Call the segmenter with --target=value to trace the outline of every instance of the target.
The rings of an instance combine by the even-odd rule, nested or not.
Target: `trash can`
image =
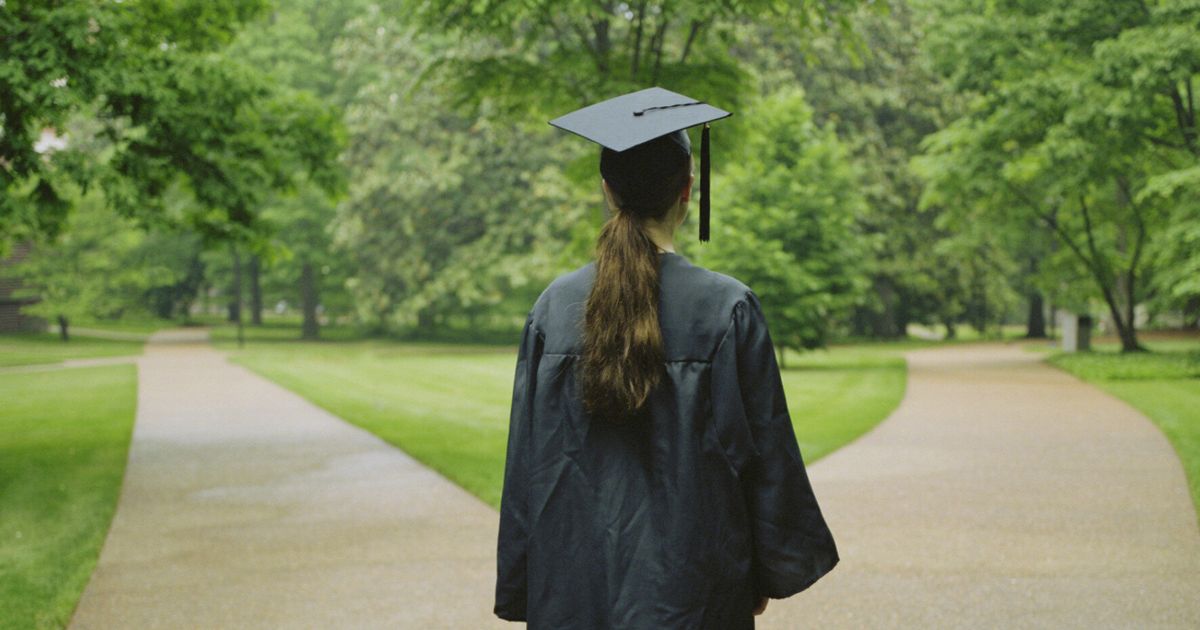
[[[1086,314],[1080,315],[1064,310],[1058,312],[1059,328],[1061,336],[1062,348],[1064,352],[1090,351],[1090,337],[1094,322],[1091,316]]]

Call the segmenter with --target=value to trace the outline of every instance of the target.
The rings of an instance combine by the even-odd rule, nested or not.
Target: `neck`
[[[660,252],[675,252],[673,240],[675,230],[681,221],[674,211],[666,213],[663,221],[647,219],[642,222],[643,231],[657,247]]]
[[[657,225],[653,226],[647,222],[643,227],[645,232],[650,239],[657,247],[660,252],[670,252],[674,253],[673,235],[673,231],[668,231],[662,226]]]

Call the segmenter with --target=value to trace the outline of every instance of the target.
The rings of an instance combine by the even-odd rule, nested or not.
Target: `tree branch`
[[[1186,150],[1185,146],[1181,144],[1173,142],[1141,132],[1137,132],[1138,136],[1156,146],[1178,150]]]
[[[1189,111],[1189,107],[1185,104],[1177,86],[1172,86],[1169,95],[1172,101],[1178,128],[1187,150],[1200,158],[1200,149],[1196,144],[1196,132],[1194,111]]]
[[[1196,122],[1195,102],[1191,77],[1189,77],[1186,81],[1187,108],[1189,117],[1194,130]]]
[[[670,19],[666,16],[665,9],[661,17],[661,21],[651,42],[651,46],[654,52],[655,58],[652,73],[651,83],[657,85],[659,78],[661,66],[662,53],[665,43],[665,35]]]
[[[631,62],[631,79],[636,80],[639,68],[645,15],[647,1],[643,0],[638,6],[636,22],[637,21],[634,45],[634,50]]]
[[[1079,201],[1085,224],[1085,232],[1088,248],[1092,256],[1098,267],[1103,260],[1096,246],[1089,208],[1083,195],[1079,194]]]
[[[1137,232],[1132,256],[1129,268],[1127,272],[1127,279],[1130,293],[1129,298],[1131,306],[1134,300],[1134,284],[1141,256],[1143,252],[1147,231],[1141,207],[1135,202],[1129,183],[1123,176],[1116,176],[1116,182],[1121,194],[1121,198],[1131,210],[1133,215]]]
[[[681,64],[685,63],[687,59],[694,41],[703,24],[702,20],[693,19],[691,22],[689,34],[685,42],[679,62]]]
[[[1094,257],[1089,257],[1075,240],[1061,225],[1057,219],[1057,207],[1051,209],[1050,214],[1040,210],[1040,204],[1036,203],[1030,196],[1010,182],[1005,182],[1010,191],[1025,203],[1035,214],[1039,218],[1046,223],[1079,259],[1092,274],[1095,280],[1099,283],[1106,300],[1110,303],[1110,307],[1115,308],[1115,297],[1112,293],[1109,279],[1101,264],[1101,260]],[[1089,249],[1094,252],[1094,242]],[[1091,231],[1089,226],[1088,233],[1090,240]],[[1090,218],[1086,219],[1090,227]]]

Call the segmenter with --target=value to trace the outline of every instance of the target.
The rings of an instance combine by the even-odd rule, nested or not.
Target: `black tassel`
[[[709,125],[705,123],[701,135],[700,176],[700,197],[699,237],[701,242],[708,242],[710,235],[710,196],[709,192],[710,166]]]

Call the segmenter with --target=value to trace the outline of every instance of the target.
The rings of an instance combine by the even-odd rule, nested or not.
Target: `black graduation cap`
[[[686,129],[703,123],[700,165],[700,241],[709,241],[709,122],[728,117],[731,113],[680,94],[656,87],[652,87],[620,96],[582,108],[550,121],[551,125],[576,134],[616,152],[623,152],[667,136],[674,141],[663,145],[677,148],[690,156],[691,148]]]

